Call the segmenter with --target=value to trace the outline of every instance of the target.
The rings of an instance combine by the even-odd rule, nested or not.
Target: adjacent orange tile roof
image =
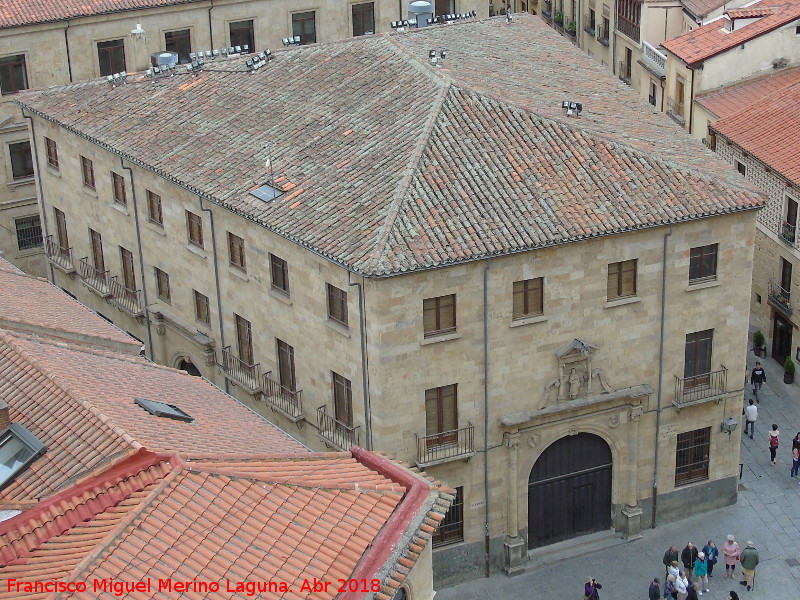
[[[745,8],[726,11],[726,13],[730,19],[757,18],[771,15],[776,13],[776,9],[771,7],[755,8]]]
[[[194,582],[184,596],[194,598],[247,597],[245,590],[234,595],[225,591],[238,582],[271,582],[285,584],[291,591],[261,593],[260,597],[293,599],[362,598],[364,593],[338,594],[337,580],[353,577],[376,580],[382,593],[369,595],[387,599],[411,569],[453,496],[419,477],[369,452],[308,454],[290,461],[296,476],[274,479],[271,475],[281,457],[247,457],[198,462],[142,450],[109,469],[43,502],[40,506],[0,524],[0,577],[7,580],[13,577],[27,583],[60,581],[87,583],[88,591],[58,595],[83,599],[110,597],[113,589],[97,589],[95,582],[143,583],[151,589],[124,595],[133,598],[174,598],[185,594],[159,589],[159,581]],[[0,590],[0,598],[38,599],[52,596],[4,586]],[[334,584],[315,592],[301,591],[304,581],[313,579]],[[333,478],[333,482],[316,481],[314,470],[321,465]],[[209,591],[210,584],[220,584],[220,592]],[[241,472],[242,464],[249,464],[249,472]],[[258,460],[270,466],[260,470]]]
[[[537,18],[521,14],[510,27],[502,18],[425,28],[402,34],[379,35],[279,51],[269,65],[251,75],[240,58],[210,61],[197,78],[184,73],[152,83],[138,80],[113,89],[104,80],[29,92],[17,98],[28,112],[41,116],[163,177],[355,272],[376,278],[583,240],[600,236],[762,207],[759,192],[663,114],[646,105],[638,95]],[[285,194],[267,203],[248,193],[267,181],[265,142],[272,142],[271,167]],[[584,104],[580,118],[565,117],[560,105],[564,99]],[[433,67],[427,59],[430,48],[448,49],[443,66]]]
[[[800,0],[784,0],[780,3],[768,7],[770,14],[733,31],[727,31],[722,25],[722,21],[718,20],[688,32],[673,39],[662,42],[661,46],[691,67],[695,67],[707,59],[743,44],[752,39],[770,32],[800,18]],[[747,13],[759,12],[760,6],[748,7]]]
[[[699,95],[696,99],[698,103],[719,118],[727,118],[754,104],[763,100],[782,89],[800,81],[800,67],[791,67],[754,78]]]
[[[683,0],[682,5],[694,16],[701,19],[709,15],[710,13],[726,4],[726,0]]]
[[[0,502],[4,507],[27,506],[114,460],[144,446],[154,450],[216,454],[254,452],[259,453],[306,452],[307,448],[204,379],[154,364],[145,358],[63,342],[27,333],[0,329],[0,396],[9,404],[11,420],[25,427],[47,447],[47,451],[0,492]],[[177,405],[195,419],[190,423],[150,415],[133,401],[138,397]]]
[[[797,109],[800,104],[800,81],[797,81],[744,108],[731,116],[718,120],[713,124],[711,128],[775,171],[800,186],[800,146],[797,142],[800,137],[800,116]]]
[[[139,354],[141,343],[69,296],[62,290],[45,280],[23,273],[0,256],[0,327],[26,329],[87,344],[109,346],[115,349],[133,354]]]

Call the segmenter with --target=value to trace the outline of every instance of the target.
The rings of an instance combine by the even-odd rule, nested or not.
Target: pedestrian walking
[[[792,443],[793,448],[798,447],[796,448],[800,449],[800,432],[798,432]]]
[[[703,547],[702,552],[706,555],[706,559],[708,567],[708,578],[712,577],[713,570],[718,560],[718,556],[719,552],[717,547],[713,540],[708,540],[708,543]]]
[[[740,581],[740,584],[746,585],[748,591],[751,591],[754,584],[754,578],[756,566],[759,564],[759,555],[752,541],[748,541],[745,548],[741,553],[740,561],[744,580]]]
[[[703,592],[711,591],[708,588],[707,564],[706,555],[702,552],[698,552],[698,555],[694,565],[694,573],[696,581],[698,585],[698,594],[703,596]]]
[[[723,545],[722,550],[724,558],[726,572],[725,577],[735,578],[735,574],[736,564],[740,556],[740,548],[733,535],[728,535],[727,538],[726,544]]]
[[[750,382],[753,387],[753,394],[758,402],[758,393],[761,389],[762,385],[766,380],[766,375],[764,370],[761,365],[760,361],[757,361],[754,368],[751,373]]]
[[[694,571],[694,564],[697,558],[698,551],[691,541],[689,541],[681,553],[681,558],[684,568],[684,572],[690,581],[693,581]]]
[[[584,592],[584,600],[599,600],[599,594],[598,590],[602,588],[602,586],[600,583],[596,582],[594,578],[590,577],[585,585]]]
[[[661,600],[660,580],[657,576],[650,585],[648,592],[649,600]]]
[[[727,600],[739,600],[739,597],[736,591],[731,590],[729,593]]]
[[[777,450],[779,446],[779,432],[777,424],[772,424],[772,428],[768,435],[768,442],[770,453],[771,464],[774,466],[776,463],[776,456]]]
[[[790,472],[790,477],[796,477],[800,468],[800,447],[793,444],[792,453],[792,468]]]
[[[748,428],[749,430],[749,434],[751,439],[753,439],[754,427],[756,421],[758,416],[758,409],[755,405],[753,399],[750,399],[748,406],[744,409],[743,413],[745,416],[745,423],[744,434],[748,436]]]
[[[669,567],[672,565],[673,561],[677,561],[679,557],[678,549],[674,546],[671,546],[665,553],[663,557],[663,563],[665,567],[665,576],[669,574]]]
[[[687,596],[689,583],[684,572],[682,570],[676,579],[674,583],[675,589],[677,592],[676,600],[686,600]]]

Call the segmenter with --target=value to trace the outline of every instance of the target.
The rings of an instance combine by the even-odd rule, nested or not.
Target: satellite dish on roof
[[[151,54],[151,65],[155,67],[174,65],[178,63],[178,54],[174,52],[168,51],[164,51]]]

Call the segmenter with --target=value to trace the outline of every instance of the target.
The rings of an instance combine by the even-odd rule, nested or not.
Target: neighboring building
[[[796,274],[800,271],[800,251],[797,238],[798,208],[800,201],[800,157],[795,150],[800,124],[796,109],[800,100],[800,69],[795,68],[778,75],[759,79],[710,94],[698,100],[705,110],[721,117],[709,127],[716,153],[732,164],[743,177],[759,186],[769,197],[768,205],[759,213],[756,232],[751,307],[752,320],[767,337],[767,353],[782,365],[789,355],[796,360],[800,359],[800,339],[795,335],[800,323],[793,309],[800,292]]]
[[[25,271],[46,276],[40,221],[36,205],[37,197],[27,124],[13,103],[14,95],[21,90],[40,88],[108,76],[114,73],[142,71],[151,65],[151,54],[166,50],[176,53],[181,64],[191,61],[189,53],[248,45],[251,52],[280,47],[287,36],[299,36],[302,45],[388,31],[392,20],[408,18],[409,0],[337,1],[309,4],[271,0],[235,0],[216,3],[212,0],[105,0],[101,2],[87,2],[80,0],[40,0],[35,2],[5,2],[0,9],[0,145],[3,167],[0,171],[0,253]],[[482,18],[487,14],[486,4],[475,0],[435,0],[431,5],[436,15],[474,11]]]
[[[706,138],[711,119],[707,113],[697,109],[696,99],[701,95],[732,83],[787,66],[796,66],[800,61],[800,48],[797,43],[800,26],[800,0],[785,0],[778,4],[760,2],[743,9],[727,10],[722,18],[661,44],[667,55],[666,75],[667,113],[678,123],[698,139]]]
[[[28,93],[19,99],[31,121],[55,282],[147,342],[147,351],[158,363],[195,369],[311,446],[347,449],[356,444],[389,452],[457,488],[456,502],[435,537],[434,561],[439,584],[476,576],[489,568],[515,572],[552,542],[610,528],[632,539],[644,528],[736,501],[739,440],[719,430],[726,418],[739,418],[756,210],[764,201],[737,173],[537,18],[519,14],[509,26],[503,17],[282,51],[253,73],[242,58],[211,61],[201,73],[113,86],[101,81]],[[58,158],[57,168],[47,163],[46,147]]]
[[[432,599],[431,535],[453,499],[453,492],[360,447],[334,453],[315,453],[203,379],[157,365],[138,355],[139,344],[47,282],[25,275],[0,258],[0,445],[4,453],[0,476],[0,598],[47,598],[57,590],[79,598],[119,596],[133,584],[145,599],[187,591],[191,597],[231,596],[213,592],[217,584],[222,592],[242,586],[239,597],[245,597],[258,582],[273,582],[272,593],[289,586],[297,592],[280,597]],[[191,589],[163,588],[164,582],[191,582]],[[359,580],[357,590],[348,583],[340,596],[341,580]],[[310,593],[299,593],[306,582]],[[57,581],[72,587],[57,589]]]

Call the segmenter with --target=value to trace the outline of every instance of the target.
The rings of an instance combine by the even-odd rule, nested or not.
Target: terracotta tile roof
[[[732,19],[753,18],[765,17],[776,13],[776,9],[769,7],[757,8],[745,8],[726,11],[727,16]]]
[[[731,116],[716,121],[712,126],[714,130],[775,171],[800,186],[800,146],[796,143],[800,136],[800,117],[796,108],[800,105],[800,80],[792,84],[775,91]]]
[[[305,578],[328,582],[355,577],[382,581],[381,593],[368,595],[385,599],[406,577],[430,537],[429,531],[448,508],[452,493],[364,450],[356,453],[307,454],[307,476],[322,462],[339,483],[276,480],[271,477],[273,466],[260,471],[253,461],[279,462],[278,457],[247,457],[209,462],[185,462],[176,455],[164,455],[142,450],[109,469],[43,502],[40,506],[0,524],[0,578],[17,577],[24,582],[53,581],[87,582],[89,590],[57,597],[96,598],[111,597],[113,590],[94,590],[94,581],[151,582],[152,591],[126,594],[128,598],[173,598],[184,593],[157,591],[159,580],[220,583],[222,592],[188,589],[186,598],[246,597],[247,593],[223,594],[229,582],[285,582],[293,591],[262,593],[260,597],[295,599],[362,598],[365,594],[338,594],[338,585],[316,593],[300,592]],[[42,598],[50,596],[2,586],[0,598]],[[394,489],[374,489],[371,483],[377,479],[393,484]],[[244,462],[252,465],[251,473],[243,474],[240,469]],[[291,460],[294,469],[305,460],[299,457]]]
[[[113,460],[145,446],[154,450],[196,452],[213,454],[252,452],[306,452],[306,448],[206,380],[155,364],[141,357],[83,347],[29,334],[0,330],[0,396],[9,404],[11,420],[24,426],[47,447],[47,452],[33,463],[0,492],[0,501],[5,507],[26,506]],[[133,402],[136,397],[175,404],[195,419],[191,424],[152,415]]]
[[[241,59],[209,63],[197,79],[187,75],[111,88],[103,81],[30,92],[18,100],[29,109],[127,158],[348,268],[369,276],[391,275],[648,227],[760,207],[763,202],[755,189],[663,115],[651,109],[638,95],[535,17],[521,16],[509,27],[502,18],[428,28],[404,34],[370,36],[341,42],[276,52],[276,59],[255,74],[247,73]],[[286,194],[267,204],[248,193],[266,181],[264,142],[273,142],[272,168]],[[583,103],[581,118],[565,117],[561,109],[562,99]],[[427,60],[429,48],[447,48],[444,67],[432,67]],[[303,96],[303,110],[297,110],[297,95]]]
[[[726,4],[725,0],[683,0],[682,3],[683,7],[696,17],[701,19],[709,15],[710,13]]]
[[[770,32],[800,18],[800,0],[785,0],[779,4],[767,8],[773,12],[753,22],[733,31],[727,31],[722,25],[722,21],[716,21],[695,29],[675,38],[662,42],[661,46],[691,67],[696,66],[709,58],[734,48],[755,38]],[[759,11],[759,7],[748,7],[748,12],[754,13]],[[737,13],[742,11],[733,11]]]
[[[759,102],[782,89],[800,81],[800,67],[792,67],[740,82],[700,95],[696,99],[697,103],[704,107],[718,118],[725,118],[730,117],[753,104]]]
[[[193,3],[201,0],[4,0],[0,5],[0,29],[16,27],[27,25],[72,19],[82,17],[127,11],[132,11],[157,7]]]
[[[141,343],[69,296],[62,290],[45,280],[27,275],[0,257],[0,327],[30,330],[87,344],[109,346],[121,351],[136,354],[140,351]]]

